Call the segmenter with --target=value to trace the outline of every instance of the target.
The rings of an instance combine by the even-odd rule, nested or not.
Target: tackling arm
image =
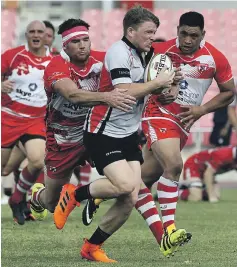
[[[130,105],[132,105],[136,103],[134,98],[132,96],[125,94],[126,89],[122,90],[116,89],[110,92],[94,92],[83,90],[79,90],[76,84],[69,78],[65,78],[57,81],[53,86],[55,91],[61,94],[65,98],[69,101],[74,104],[80,104],[84,106],[93,106],[101,104],[106,104],[113,107],[120,109],[125,112],[131,109]]]

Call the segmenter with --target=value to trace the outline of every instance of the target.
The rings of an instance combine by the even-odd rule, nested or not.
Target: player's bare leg
[[[3,171],[6,166],[11,154],[12,150],[12,148],[1,148],[1,170]],[[2,175],[4,175],[3,173]]]
[[[20,175],[20,177],[16,185],[15,190],[15,191],[9,200],[9,203],[13,211],[13,208],[17,208],[19,211],[21,215],[23,214],[23,210],[22,203],[25,202],[24,199],[26,193],[31,187],[35,182],[37,178],[43,167],[43,163],[45,150],[45,140],[41,139],[31,139],[26,142],[24,146],[25,148],[28,160],[28,164],[22,171]],[[23,220],[21,220],[19,224],[24,224],[24,218]]]
[[[18,146],[14,146],[14,148],[12,150],[9,158],[6,165],[2,171],[2,175],[7,175],[14,171],[19,169],[19,167],[22,162],[26,157],[26,156],[21,150]]]
[[[143,154],[144,162],[141,167],[141,173],[143,182],[140,189],[138,196],[138,200],[135,206],[138,211],[142,216],[147,223],[150,229],[157,241],[159,245],[161,245],[162,237],[164,233],[163,229],[163,225],[159,215],[158,210],[155,203],[150,190],[153,183],[157,181],[162,174],[163,170],[161,166],[154,157],[153,152],[148,149],[147,145],[144,145],[143,150]]]
[[[100,257],[108,257],[101,252],[100,248],[103,243],[116,231],[123,225],[128,218],[134,206],[137,201],[138,192],[140,187],[141,179],[140,163],[136,161],[128,163],[131,169],[132,170],[127,169],[127,174],[130,178],[135,183],[135,187],[133,191],[129,194],[124,194],[118,197],[115,202],[112,206],[103,217],[101,222],[96,230],[89,240],[86,241],[81,250],[81,254],[83,258],[89,259],[89,255],[92,255],[90,250],[93,250],[93,260],[100,261]],[[119,170],[118,164],[116,169],[110,163],[104,170],[105,175],[113,182],[117,183],[117,180],[113,179],[115,175]],[[94,251],[94,245],[99,246],[98,251]]]
[[[174,228],[175,229],[174,219],[175,215],[176,207],[178,199],[178,183],[181,172],[182,171],[183,163],[180,151],[180,138],[171,138],[159,140],[154,142],[151,147],[154,155],[157,160],[161,165],[164,170],[163,174],[159,180],[157,189],[158,191],[158,198],[161,210],[164,227],[170,234]]]
[[[180,138],[169,138],[160,140],[154,142],[151,147],[154,155],[157,160],[161,165],[164,171],[163,175],[161,177],[158,182],[157,188],[157,192],[165,233],[164,237],[162,240],[161,250],[165,256],[169,256],[181,244],[190,240],[191,238],[191,234],[187,233],[185,229],[180,229],[176,230],[175,223],[175,216],[176,208],[178,200],[178,184],[183,165],[183,163],[180,151]],[[170,247],[170,251],[164,248]]]

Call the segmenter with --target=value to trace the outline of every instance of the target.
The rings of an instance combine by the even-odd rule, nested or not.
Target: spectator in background
[[[236,108],[237,102],[236,97],[235,95],[235,99],[229,106],[221,108],[214,112],[213,121],[214,124],[212,132],[210,136],[209,142],[214,146],[218,147],[222,146],[226,146],[230,144],[230,141],[232,133],[232,128],[234,127],[236,133],[234,134],[237,134],[237,121]],[[237,78],[235,78],[235,86],[237,86]]]

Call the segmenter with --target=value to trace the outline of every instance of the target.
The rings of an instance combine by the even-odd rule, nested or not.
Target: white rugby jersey
[[[47,49],[45,57],[39,57],[35,55],[30,52],[27,45],[8,50],[2,55],[1,60],[1,70],[2,76],[3,76],[14,83],[13,90],[10,94],[2,93],[2,111],[6,112],[14,116],[21,117],[35,118],[38,117],[44,117],[47,100],[46,94],[44,88],[44,83],[43,79],[44,71],[46,67],[49,63],[52,57],[48,49]]]
[[[64,150],[76,145],[83,146],[83,128],[89,107],[85,107],[78,104],[73,104],[58,93],[54,92],[54,84],[58,81],[62,79],[68,78],[74,81],[77,85],[79,90],[97,91],[98,88],[105,52],[91,51],[87,64],[83,67],[78,67],[71,63],[67,54],[62,50],[61,54],[54,57],[46,69],[44,77],[47,96],[48,100],[46,120],[46,131],[47,137],[46,148],[49,150]]]
[[[135,47],[124,36],[123,39],[113,44],[108,50],[106,54],[104,64],[101,75],[100,88],[101,91],[112,91],[116,85],[121,84],[139,83],[145,81],[143,80],[145,63],[143,61],[142,55],[137,52]],[[89,111],[84,129],[88,132],[107,135],[112,137],[121,138],[131,135],[138,130],[143,107],[143,100],[138,100],[136,105],[134,105],[132,110],[128,112],[124,112],[120,110],[103,105],[99,105],[94,107]]]

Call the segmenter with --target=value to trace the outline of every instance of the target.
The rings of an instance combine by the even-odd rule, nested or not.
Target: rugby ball
[[[173,65],[171,60],[170,57],[165,54],[155,54],[151,59],[145,70],[144,77],[144,81],[147,82],[152,80],[155,79],[160,72],[165,65],[167,68],[166,72],[168,72],[172,70],[173,69]],[[165,91],[165,87],[164,90],[161,92],[164,93]]]

